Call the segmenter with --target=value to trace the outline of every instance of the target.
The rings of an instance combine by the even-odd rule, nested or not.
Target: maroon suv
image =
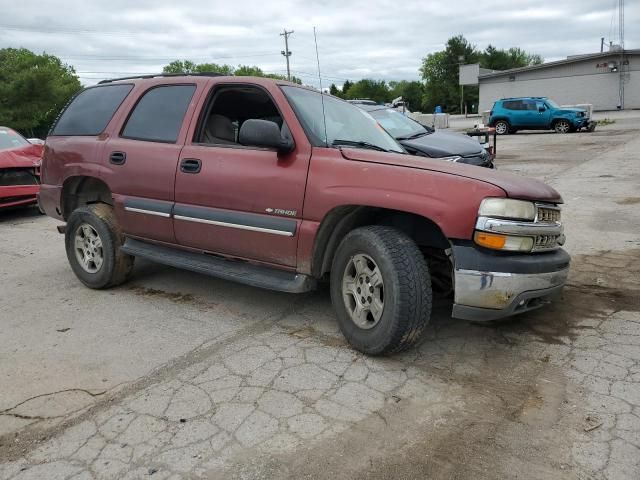
[[[416,342],[430,318],[433,292],[453,296],[453,317],[487,321],[536,308],[560,291],[567,277],[570,257],[559,247],[565,242],[560,219],[560,194],[541,182],[500,172],[410,155],[365,112],[343,101],[291,83],[260,78],[213,76],[160,76],[109,81],[82,91],[61,114],[45,144],[40,204],[49,215],[64,221],[67,257],[76,276],[90,288],[111,287],[126,281],[136,256],[254,286],[289,292],[313,290],[319,280],[329,279],[332,300],[342,332],[354,347],[369,354],[397,352]]]

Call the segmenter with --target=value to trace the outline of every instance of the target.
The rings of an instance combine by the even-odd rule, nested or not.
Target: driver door
[[[297,244],[302,213],[307,172],[310,158],[310,148],[304,142],[297,142],[293,152],[282,154],[273,149],[238,144],[238,132],[244,121],[252,118],[275,121],[286,135],[291,135],[283,116],[277,107],[270,92],[266,87],[250,84],[233,83],[213,86],[203,107],[201,117],[192,140],[187,142],[180,155],[175,185],[174,230],[178,243],[199,250],[295,268]]]

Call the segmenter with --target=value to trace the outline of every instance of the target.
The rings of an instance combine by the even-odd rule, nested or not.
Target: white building
[[[640,109],[640,49],[615,51],[569,57],[564,60],[550,62],[539,65],[494,72],[479,72],[478,78],[479,90],[479,112],[490,110],[495,101],[502,98],[530,96],[542,96],[549,97],[562,105],[591,104],[595,110]]]

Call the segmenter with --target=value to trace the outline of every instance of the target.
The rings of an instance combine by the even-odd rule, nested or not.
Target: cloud
[[[284,28],[296,30],[290,39],[292,73],[310,84],[318,84],[313,26],[317,27],[323,82],[341,84],[345,79],[356,80],[365,76],[387,80],[418,79],[421,59],[427,54],[441,49],[450,36],[462,34],[481,49],[490,44],[502,48],[516,46],[551,60],[598,50],[601,35],[607,40],[616,35],[614,6],[618,2],[595,0],[565,0],[560,6],[556,0],[521,0],[511,3],[493,0],[482,2],[464,0],[455,2],[414,0],[395,1],[281,0],[274,2],[262,0],[211,1],[125,0],[27,0],[2,4],[0,20],[0,47],[25,47],[37,52],[48,51],[75,67],[85,85],[104,78],[158,72],[172,59],[189,59],[198,62],[259,65],[266,72],[285,73],[285,60],[280,53],[284,48],[281,32]],[[627,48],[639,48],[640,42],[637,29],[628,28],[640,21],[640,4],[626,7]]]

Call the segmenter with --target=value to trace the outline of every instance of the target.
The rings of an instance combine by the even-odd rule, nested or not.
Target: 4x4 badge
[[[281,209],[277,208],[275,209],[270,207],[265,209],[266,212],[271,214],[272,213],[279,215],[294,217],[297,215],[297,210],[293,210]]]

